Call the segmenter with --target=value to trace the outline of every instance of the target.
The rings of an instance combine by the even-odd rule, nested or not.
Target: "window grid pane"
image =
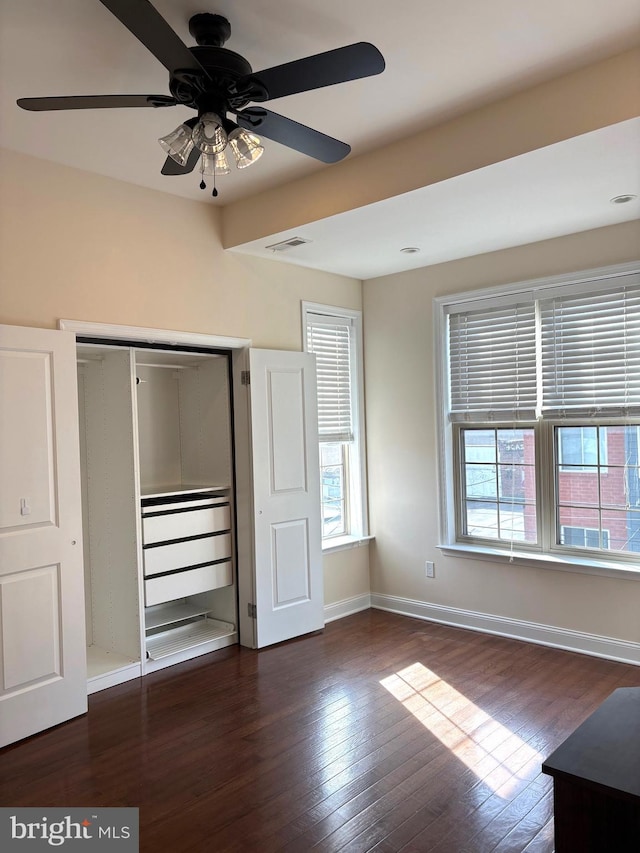
[[[322,537],[327,538],[345,535],[348,531],[348,508],[346,484],[347,480],[347,448],[345,444],[337,443],[320,443],[320,452],[321,495],[322,515]]]
[[[640,429],[639,425],[591,426],[555,427],[556,469],[555,474],[557,501],[557,544],[573,547],[636,553],[640,551],[640,473],[638,467],[638,440]],[[575,464],[566,464],[569,457]]]
[[[460,432],[463,459],[462,474],[462,489],[464,500],[463,532],[466,536],[532,544],[537,542],[536,482],[535,475],[535,438],[533,429],[481,428],[462,428]]]

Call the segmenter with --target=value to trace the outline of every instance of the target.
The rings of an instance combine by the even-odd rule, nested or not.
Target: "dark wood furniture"
[[[542,766],[542,771],[554,778],[554,817],[556,853],[598,853],[636,851],[640,850],[640,688],[619,688],[613,692],[595,712],[549,756]]]

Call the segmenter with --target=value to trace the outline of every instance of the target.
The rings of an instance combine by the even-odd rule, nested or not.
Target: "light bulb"
[[[207,112],[201,116],[193,131],[193,141],[197,148],[204,154],[209,154],[214,155],[223,151],[227,144],[227,134],[223,127],[221,118],[215,113],[211,112]]]

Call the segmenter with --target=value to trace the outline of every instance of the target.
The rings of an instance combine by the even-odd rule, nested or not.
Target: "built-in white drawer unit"
[[[142,498],[143,551],[145,603],[149,606],[225,586],[233,583],[232,560],[231,516],[228,500],[222,496],[203,493],[189,493],[170,497]]]

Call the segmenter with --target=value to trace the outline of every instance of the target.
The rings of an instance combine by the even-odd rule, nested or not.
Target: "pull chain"
[[[213,179],[214,185],[212,193],[213,198],[218,196],[218,191],[215,185],[216,177],[215,167],[214,166],[213,175]],[[199,188],[202,190],[206,190],[207,186],[204,180],[204,172],[202,172],[201,183],[200,181]]]

